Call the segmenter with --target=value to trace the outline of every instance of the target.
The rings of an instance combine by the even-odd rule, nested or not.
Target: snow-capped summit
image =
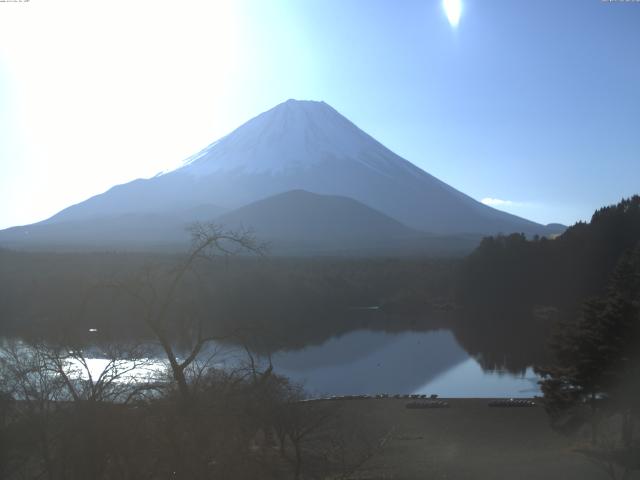
[[[198,176],[219,172],[255,173],[282,173],[288,170],[299,170],[317,166],[329,159],[334,159],[357,162],[371,169],[383,171],[385,166],[380,153],[393,154],[387,149],[323,101],[303,101],[290,99],[252,119],[221,139],[211,144],[185,162],[184,172]]]

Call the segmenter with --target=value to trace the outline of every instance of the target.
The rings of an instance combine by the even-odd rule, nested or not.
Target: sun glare
[[[442,4],[449,22],[452,27],[457,27],[459,23],[462,11],[462,0],[443,0]]]

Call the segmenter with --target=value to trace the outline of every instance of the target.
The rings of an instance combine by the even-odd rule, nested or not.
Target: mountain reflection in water
[[[359,330],[327,340],[324,344],[293,351],[281,351],[274,354],[272,360],[276,371],[304,384],[306,390],[311,396],[325,395],[395,393],[417,393],[436,394],[446,397],[529,397],[539,393],[537,379],[530,368],[522,375],[483,371],[478,362],[461,348],[450,331],[442,330],[423,332],[410,331],[398,333],[388,333],[377,331]]]

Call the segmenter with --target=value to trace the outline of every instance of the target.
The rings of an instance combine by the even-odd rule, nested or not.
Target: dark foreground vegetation
[[[58,347],[15,343],[4,345],[2,363],[2,413],[0,429],[0,477],[4,479],[192,479],[225,478],[236,479],[277,478],[344,478],[356,471],[377,453],[385,437],[368,431],[365,422],[346,422],[339,406],[325,403],[304,403],[301,390],[269,369],[259,370],[249,362],[231,371],[213,368],[210,359],[195,361],[185,372],[188,390],[180,391],[176,382],[162,374],[149,375],[147,352],[134,347],[114,349],[102,374],[95,376],[80,352]]]

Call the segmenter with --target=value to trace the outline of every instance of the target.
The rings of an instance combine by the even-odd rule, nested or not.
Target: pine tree
[[[591,426],[592,448],[585,451],[589,456],[621,465],[627,470],[640,468],[640,447],[633,437],[633,428],[640,416],[640,244],[620,259],[604,296],[585,303],[582,314],[577,320],[563,324],[553,339],[551,347],[556,357],[556,365],[538,370],[543,378],[541,382],[545,406],[556,426],[576,426],[588,421]],[[599,424],[620,417],[620,438],[616,449],[604,451],[599,445]]]

